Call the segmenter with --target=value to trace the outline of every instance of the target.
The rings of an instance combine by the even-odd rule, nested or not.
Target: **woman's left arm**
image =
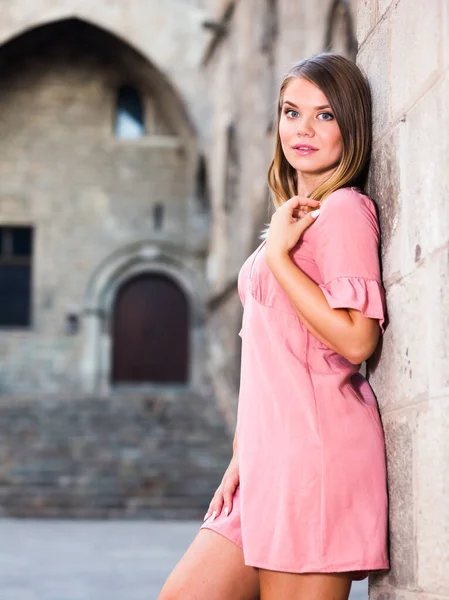
[[[299,316],[311,333],[330,348],[345,357],[350,363],[359,364],[371,356],[377,345],[380,333],[378,320],[364,316],[359,310],[350,308],[331,308],[324,294],[319,286],[294,264],[288,253],[279,253],[265,256],[268,265],[281,286],[289,297]]]
[[[297,201],[294,197],[283,204],[272,217],[265,249],[265,258],[270,269],[290,299],[299,317],[315,337],[354,364],[359,364],[371,356],[377,345],[384,318],[384,294],[380,279],[379,248],[379,231],[376,213],[371,200],[354,189],[342,188],[329,195],[324,202],[316,222],[311,213],[298,220],[292,216]],[[291,258],[289,252],[310,225],[314,229],[313,240],[314,258],[320,274],[321,283],[317,284],[296,265]]]

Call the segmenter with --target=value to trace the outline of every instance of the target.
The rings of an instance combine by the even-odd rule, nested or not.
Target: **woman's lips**
[[[302,156],[310,155],[311,154],[317,151],[317,149],[311,147],[303,146],[296,146],[292,148],[296,153]]]

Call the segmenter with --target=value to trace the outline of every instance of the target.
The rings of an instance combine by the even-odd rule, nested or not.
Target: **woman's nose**
[[[309,135],[313,134],[313,127],[310,119],[306,118],[300,118],[302,119],[298,119],[297,130],[297,134],[300,135]]]

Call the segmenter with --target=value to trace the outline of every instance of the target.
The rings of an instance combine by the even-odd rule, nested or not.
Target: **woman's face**
[[[317,86],[305,79],[298,77],[291,80],[286,87],[282,100],[281,115],[279,125],[279,132],[282,148],[286,159],[294,169],[303,174],[318,175],[328,173],[335,170],[341,159],[343,150],[343,144],[339,127],[325,95]]]

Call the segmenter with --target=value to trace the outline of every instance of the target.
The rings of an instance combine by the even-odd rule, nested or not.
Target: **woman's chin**
[[[315,176],[319,176],[324,174],[334,169],[321,165],[308,164],[296,162],[294,165],[292,165],[295,170],[303,175]]]
[[[302,175],[313,176],[323,176],[332,174],[335,170],[337,166],[333,164],[329,165],[325,165],[316,162],[296,159],[295,161],[291,161],[290,164],[296,171]]]

